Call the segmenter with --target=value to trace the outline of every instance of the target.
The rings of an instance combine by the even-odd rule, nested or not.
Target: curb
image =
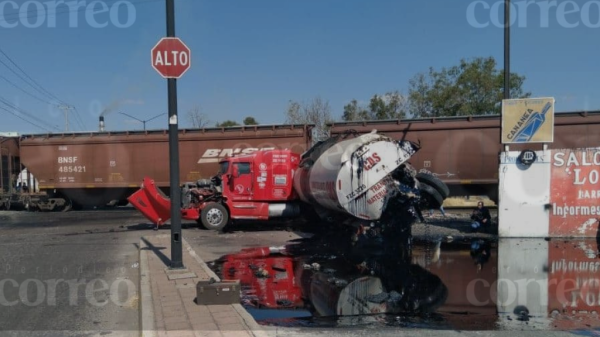
[[[153,301],[152,297],[150,277],[146,247],[142,236],[139,247],[140,257],[140,306],[140,337],[157,337],[154,319]],[[245,310],[241,304],[237,303],[231,305],[250,330],[251,334],[255,337],[271,337],[265,330],[267,327],[260,326],[250,314]],[[214,278],[218,282],[222,281],[215,272],[211,270],[208,266],[197,254],[186,240],[182,238],[183,245],[188,252],[206,273],[210,277]],[[170,238],[170,235],[158,235],[155,237]]]
[[[139,249],[140,257],[139,255],[140,263],[140,302],[139,306],[140,312],[140,337],[157,337],[154,318],[153,303],[149,270],[146,246],[142,238],[140,241]]]
[[[185,239],[186,238],[182,238],[182,242],[186,249],[195,260],[207,274],[208,276],[213,278],[218,282],[222,281],[221,280],[214,271],[210,269],[206,263],[198,256],[191,246]]]
[[[237,303],[232,305],[233,307],[243,320],[250,330],[253,336],[258,337],[269,337],[269,335],[264,331],[266,327],[260,326],[250,314],[245,310],[241,304]],[[182,242],[190,254],[201,267],[207,273],[209,277],[213,277],[219,283],[221,280],[196,253],[188,242],[182,237]]]

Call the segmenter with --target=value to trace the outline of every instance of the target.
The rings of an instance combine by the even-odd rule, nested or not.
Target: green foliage
[[[217,123],[216,126],[217,127],[228,127],[239,126],[240,124],[232,120],[227,120],[221,123]]]
[[[259,123],[254,117],[248,116],[243,120],[243,124],[246,125],[259,125]]]
[[[491,57],[486,58],[476,58],[471,61],[462,59],[459,65],[448,68],[442,68],[439,72],[430,67],[428,74],[418,73],[409,82],[409,107],[413,117],[451,116],[493,114],[499,114],[501,110],[501,104],[504,94],[504,72],[496,68],[496,61]],[[510,82],[511,98],[527,98],[532,95],[528,92],[524,92],[522,87],[526,77],[511,72]]]
[[[397,119],[406,117],[406,112],[407,100],[402,94],[397,91],[389,92],[383,95],[374,95],[371,99],[368,107],[361,107],[355,99],[345,106],[342,118],[345,121],[376,120]]]

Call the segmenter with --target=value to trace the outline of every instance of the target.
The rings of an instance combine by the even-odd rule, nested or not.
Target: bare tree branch
[[[309,101],[302,104],[294,101],[290,101],[286,113],[286,124],[311,124],[315,126],[314,130],[315,134],[313,135],[316,140],[326,139],[329,135],[327,124],[335,121],[332,117],[331,108],[328,101],[321,98],[321,97],[317,97]]]
[[[205,114],[201,113],[200,107],[199,106],[195,106],[195,107],[191,109],[187,112],[187,116],[188,120],[194,129],[195,128],[203,128],[207,126],[210,122]]]

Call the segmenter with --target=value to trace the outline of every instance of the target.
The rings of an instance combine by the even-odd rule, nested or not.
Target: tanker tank
[[[393,195],[387,191],[396,190],[397,182],[392,173],[403,165],[418,149],[418,145],[409,141],[398,142],[390,137],[374,132],[339,141],[339,137],[331,138],[314,146],[303,155],[298,170],[294,176],[294,188],[301,200],[316,207],[321,214],[328,211],[346,213],[360,219],[376,221],[380,219],[387,199]]]

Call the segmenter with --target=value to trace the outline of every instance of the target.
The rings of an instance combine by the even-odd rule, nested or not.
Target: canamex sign
[[[162,76],[165,78],[179,78],[191,67],[191,50],[178,38],[168,37],[166,38],[162,38],[151,51],[151,60],[153,68]]]
[[[549,143],[553,142],[554,128],[554,108],[555,102],[554,98],[533,98],[529,99],[513,99],[503,100],[502,105],[502,144],[521,143]]]

